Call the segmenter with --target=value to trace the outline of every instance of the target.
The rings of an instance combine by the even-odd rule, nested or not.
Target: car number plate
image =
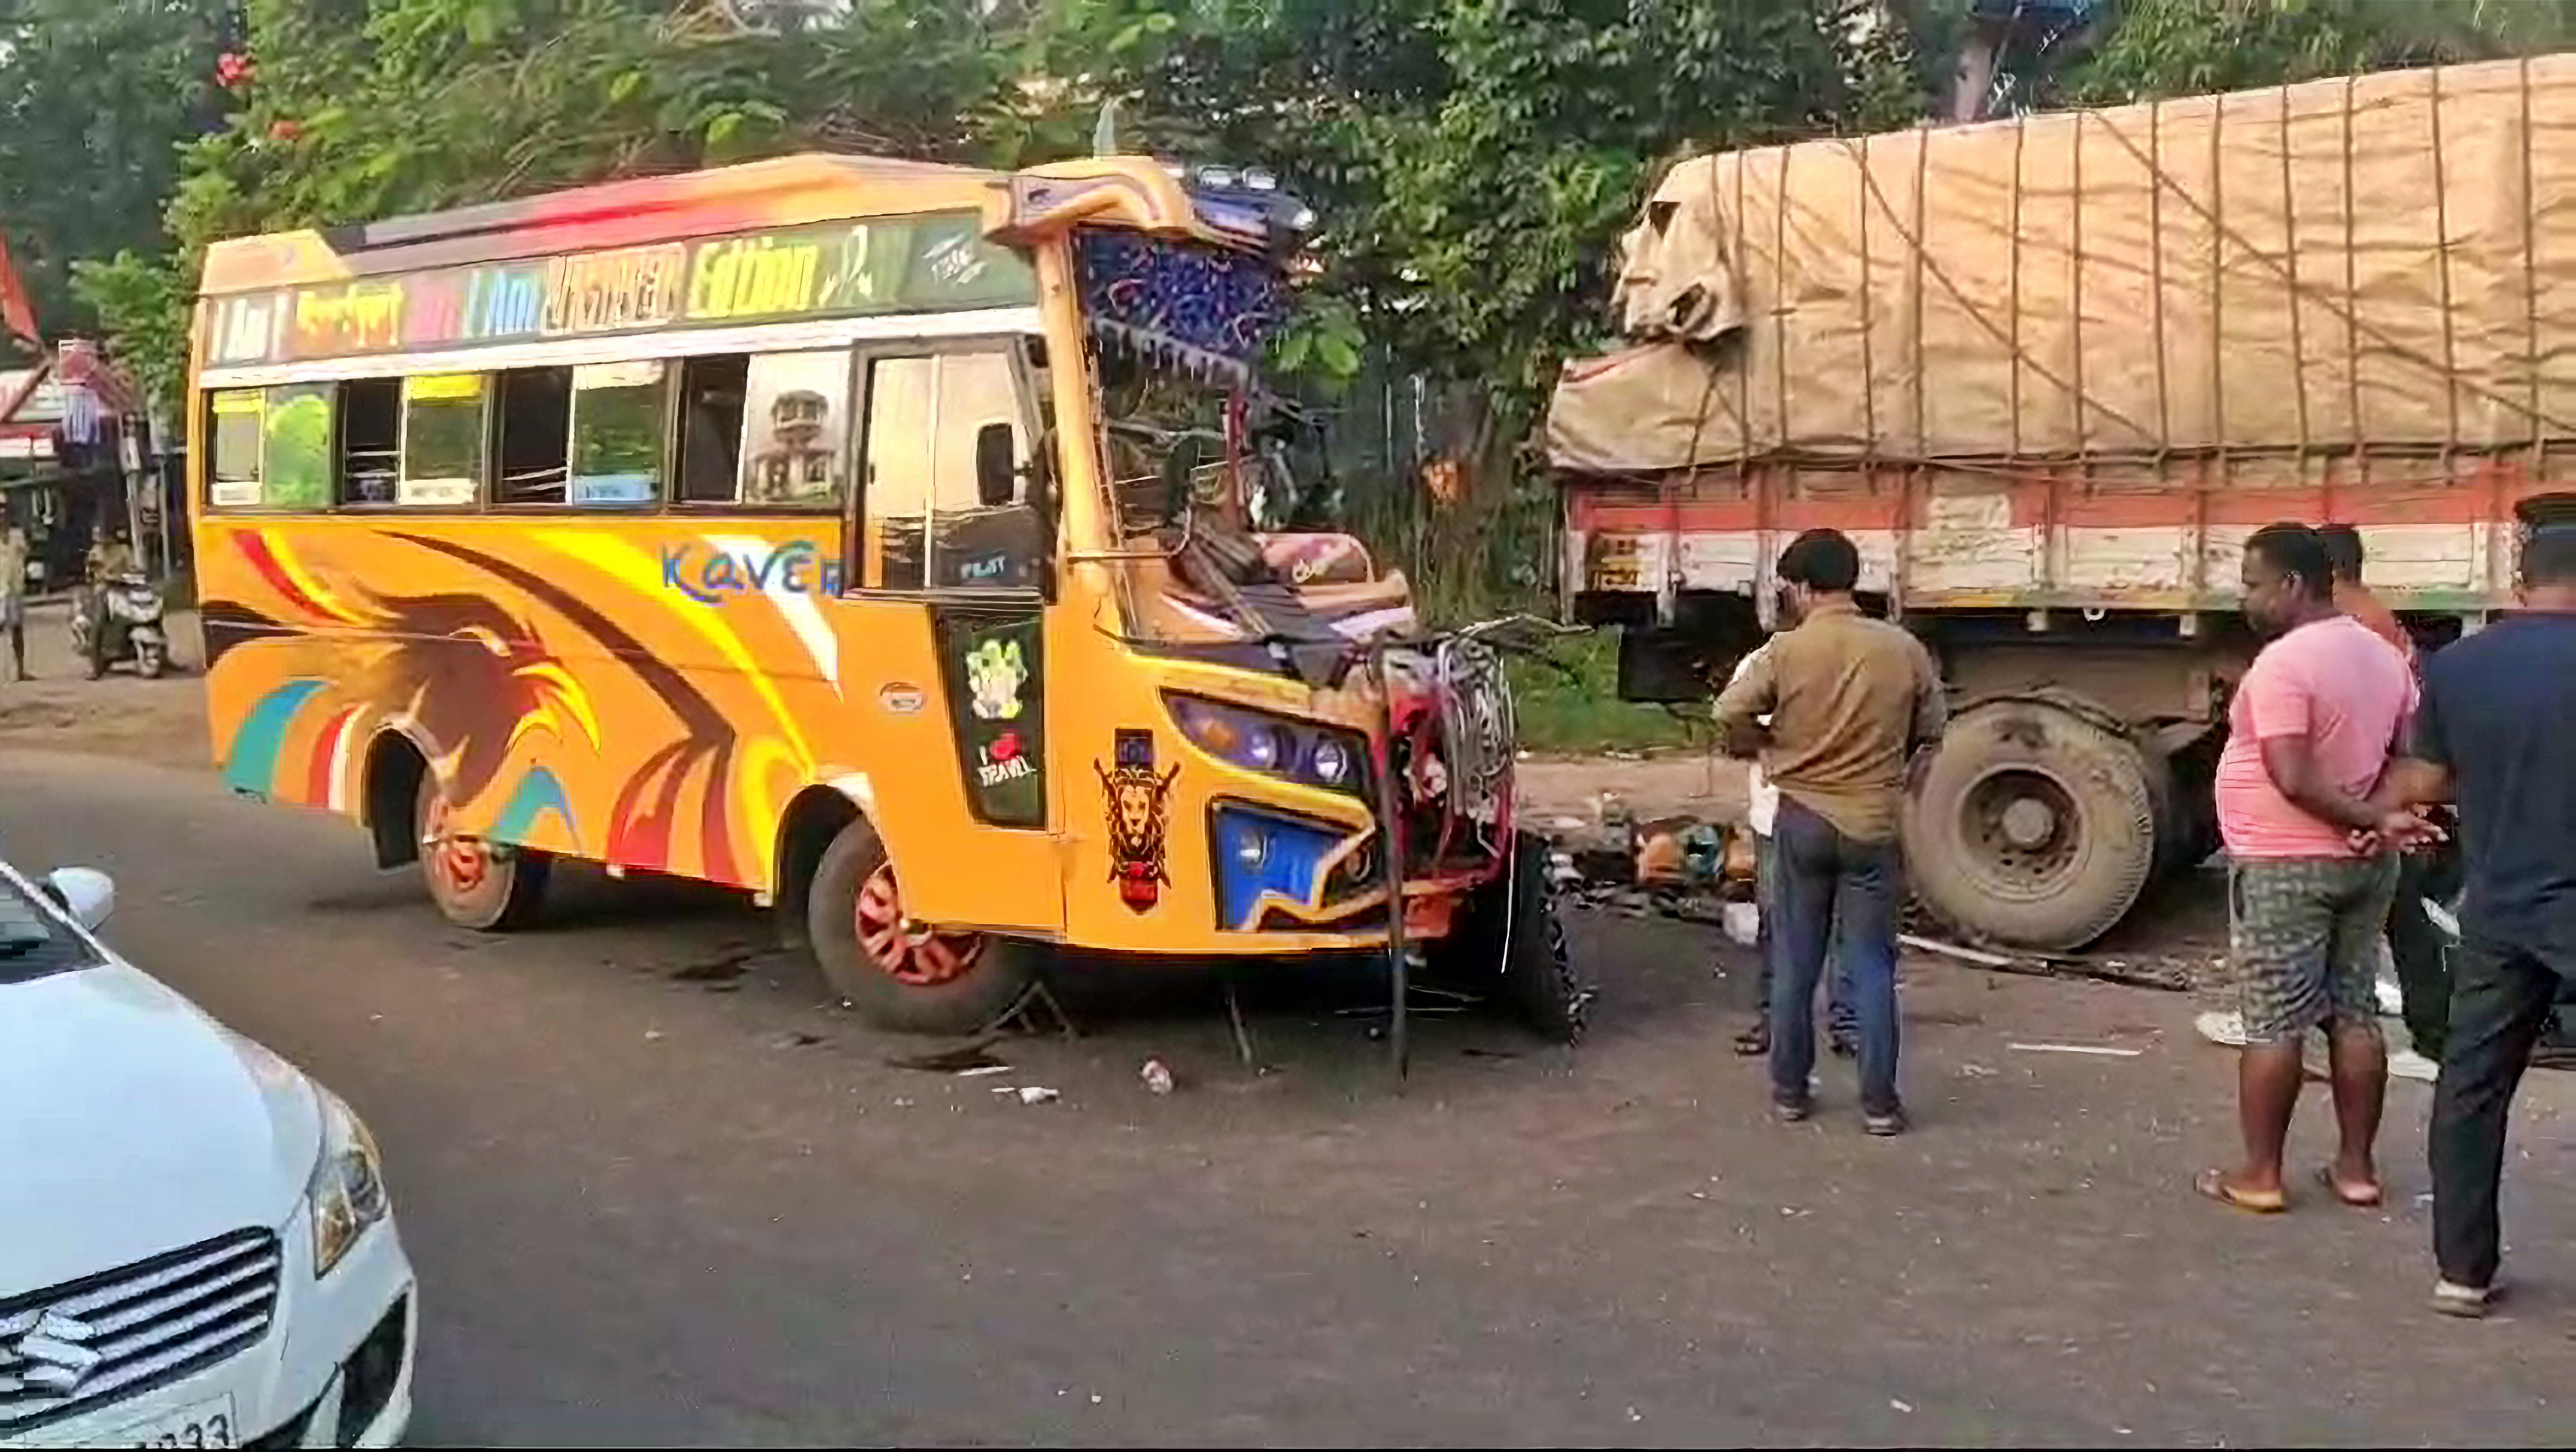
[[[234,1419],[232,1397],[226,1396],[183,1407],[148,1421],[132,1424],[105,1440],[109,1445],[138,1448],[175,1449],[237,1448],[242,1438]]]

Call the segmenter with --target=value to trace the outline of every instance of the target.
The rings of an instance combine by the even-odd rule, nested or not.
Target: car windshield
[[[14,983],[96,963],[97,959],[86,943],[60,918],[33,900],[27,888],[5,873],[0,873],[0,984]]]

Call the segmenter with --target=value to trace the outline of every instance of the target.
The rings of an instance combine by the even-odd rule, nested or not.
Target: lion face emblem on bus
[[[1157,773],[1151,732],[1122,729],[1115,734],[1115,768],[1094,763],[1104,789],[1112,873],[1122,901],[1133,911],[1143,912],[1158,904],[1161,887],[1169,884],[1166,859],[1166,832],[1170,791],[1180,769],[1177,765]]]

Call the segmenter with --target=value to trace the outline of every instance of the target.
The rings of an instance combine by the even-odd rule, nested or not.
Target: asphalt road
[[[1678,926],[1586,917],[1575,938],[1606,990],[1595,1040],[1569,1057],[1472,1018],[1429,1021],[1411,1088],[1391,1091],[1355,985],[1248,994],[1262,1074],[1239,1065],[1207,980],[1181,972],[1088,979],[1067,989],[1084,1038],[1005,1041],[1011,1073],[969,1079],[889,1066],[909,1046],[859,1029],[799,967],[760,953],[760,920],[727,898],[668,885],[576,883],[546,931],[488,940],[445,928],[407,876],[374,874],[346,823],[231,801],[203,774],[0,746],[0,847],[22,866],[103,865],[123,889],[110,937],[130,956],[339,1088],[377,1130],[424,1293],[418,1442],[779,1443],[1469,1444],[2549,1442],[2576,1437],[2568,1338],[2576,1329],[2576,1125],[2565,1080],[2543,1085],[2523,1124],[2508,1202],[2524,1293],[2504,1320],[2465,1326],[2426,1316],[2419,1085],[2392,1090],[2392,1211],[2360,1215],[2305,1197],[2291,1216],[2255,1222],[2191,1199],[2184,1178],[2230,1144],[2229,1059],[2190,1038],[2180,997],[1910,966],[1908,1076],[1919,1132],[1898,1142],[1863,1139],[1835,1070],[1818,1123],[1788,1130],[1766,1121],[1754,1073],[1719,1049],[1741,983],[1711,975],[1712,939]],[[1182,1091],[1158,1100],[1135,1077],[1148,1054],[1180,1070]],[[2298,1151],[2324,1153],[2323,1104],[2306,1110]],[[1063,1096],[1039,1105],[993,1091],[1034,1084]],[[2013,1047],[2068,1043],[2135,1052],[2102,1055]]]

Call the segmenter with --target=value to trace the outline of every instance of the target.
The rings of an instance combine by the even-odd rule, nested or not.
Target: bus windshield
[[[1295,415],[1262,386],[1257,364],[1289,310],[1286,278],[1270,260],[1249,253],[1101,228],[1076,234],[1075,262],[1095,358],[1105,480],[1120,548],[1141,556],[1128,572],[1130,615],[1145,634],[1165,640],[1218,641],[1358,633],[1408,622],[1401,579],[1377,583],[1356,544],[1337,536],[1273,536],[1299,511],[1299,488],[1288,463]],[[1319,609],[1318,596],[1330,589],[1341,609]]]
[[[1125,230],[1085,229],[1075,237],[1074,256],[1085,318],[1095,345],[1110,489],[1122,536],[1137,540],[1174,524],[1184,502],[1220,510],[1241,522],[1246,501],[1239,476],[1251,429],[1267,414],[1256,365],[1288,311],[1287,288],[1278,267],[1260,256],[1201,243],[1163,239]],[[1193,499],[1175,498],[1186,483]]]

